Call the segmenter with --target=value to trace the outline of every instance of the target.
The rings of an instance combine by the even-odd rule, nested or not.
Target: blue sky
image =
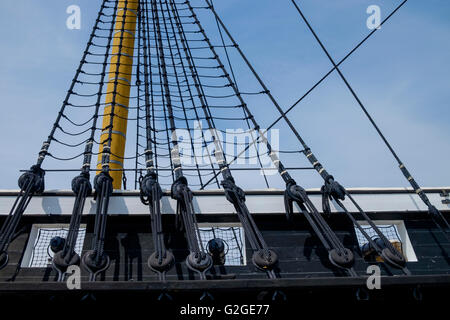
[[[450,186],[450,131],[449,127],[450,113],[450,58],[450,2],[445,0],[411,0],[340,68],[343,72],[408,167],[423,186]],[[47,136],[79,62],[100,4],[100,0],[4,0],[0,12],[2,48],[0,52],[0,94],[1,98],[0,137],[2,144],[0,151],[0,189],[17,188],[18,169],[25,169],[34,163],[42,142]],[[215,0],[215,6],[232,33],[284,109],[288,107],[332,67],[288,0]],[[333,74],[292,112],[289,116],[324,165],[345,185],[350,187],[403,186],[407,185],[391,156],[338,76]],[[366,26],[366,7],[379,4],[383,18],[398,5],[401,1],[361,0],[304,0],[298,2],[334,58],[338,61],[369,32]],[[66,7],[74,4],[80,6],[82,14],[82,30],[68,30],[65,23],[67,18]],[[68,188],[72,174],[47,174],[47,188]],[[251,86],[251,78],[242,63],[236,62],[238,81]],[[268,125],[277,113],[261,112],[253,112],[263,125]],[[307,174],[300,182],[307,187],[318,187],[320,180]],[[281,142],[290,146],[296,142],[287,137]],[[211,21],[205,21],[206,28],[215,26]],[[192,0],[195,5],[204,0]],[[240,182],[245,187],[247,182]]]

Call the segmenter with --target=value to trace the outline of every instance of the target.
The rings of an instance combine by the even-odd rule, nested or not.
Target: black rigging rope
[[[342,72],[324,45],[298,5],[294,0],[291,1],[300,15],[317,42],[330,61],[350,92],[357,102],[361,109],[385,144],[399,165],[401,171],[414,190],[428,208],[429,213],[436,224],[442,231],[449,241],[449,239],[447,232],[450,232],[450,225],[442,214],[430,201],[426,194],[420,187],[409,171],[399,157],[371,115]],[[408,0],[404,0],[400,5],[401,6],[405,4]]]
[[[150,109],[151,107],[149,87],[151,87],[148,70],[151,63],[147,46],[145,15],[141,4],[139,8],[138,36],[141,37],[141,23],[142,25],[142,32],[144,68],[145,98],[146,134],[146,138],[147,142],[145,154],[147,174],[140,179],[141,200],[144,204],[149,205],[151,220],[152,234],[154,245],[156,249],[154,253],[149,258],[148,263],[151,269],[158,273],[160,280],[165,280],[165,274],[172,266],[174,262],[174,258],[172,253],[165,248],[164,237],[162,226],[162,220],[160,206],[160,201],[162,197],[162,191],[158,181],[158,176],[155,170],[153,159],[154,155],[152,150],[151,127],[150,119],[151,115]],[[138,69],[139,65],[140,61],[138,61]],[[147,7],[147,3],[144,5]]]
[[[113,191],[112,177],[109,174],[114,115],[114,111],[116,106],[116,94],[119,78],[120,64],[121,66],[123,36],[125,29],[128,6],[128,0],[124,0],[124,7],[120,9],[124,11],[121,20],[121,24],[120,37],[117,58],[115,65],[114,83],[112,95],[110,120],[110,124],[107,128],[103,128],[100,136],[100,140],[105,129],[108,129],[107,139],[99,142],[102,144],[101,159],[102,170],[94,179],[95,198],[97,203],[94,228],[94,233],[91,245],[91,249],[84,254],[82,260],[82,264],[89,273],[89,281],[95,281],[98,274],[106,270],[109,266],[110,261],[109,257],[104,251],[104,246],[109,203],[110,197]],[[114,19],[115,21],[111,23],[110,32],[106,49],[109,53],[113,36],[113,31],[118,20]],[[103,64],[102,79],[99,89],[97,103],[100,102],[106,68],[106,64]],[[115,1],[114,16],[116,17],[119,10],[119,1]],[[87,146],[89,152],[88,156],[85,160],[90,162],[91,158],[92,146]],[[94,122],[98,118],[98,114],[94,118]],[[94,137],[94,132],[92,132],[90,137]],[[98,104],[95,112],[99,112],[98,111]],[[105,60],[107,59],[107,54]]]
[[[207,106],[206,98],[202,91],[201,81],[194,72],[195,68],[188,42],[186,40],[184,32],[178,16],[177,7],[173,1],[169,1],[173,14],[173,18],[178,29],[181,44],[186,55],[186,60],[189,65],[189,69],[192,74],[191,76],[195,84],[205,117],[214,142],[216,147],[215,156],[219,165],[220,170],[224,179],[221,184],[224,187],[227,199],[234,205],[240,220],[246,232],[248,238],[254,251],[253,260],[254,264],[263,270],[267,271],[269,278],[275,278],[276,276],[274,269],[277,262],[277,256],[275,252],[269,249],[245,204],[245,195],[242,189],[236,186],[233,178],[224,158],[221,143],[218,139],[215,130],[215,125],[210,112]],[[195,23],[199,24],[197,18]],[[189,1],[185,2],[190,6]],[[213,55],[216,55],[214,51]]]
[[[156,42],[159,52],[159,64],[161,68],[164,85],[166,103],[172,136],[171,162],[173,163],[173,169],[175,180],[171,188],[171,197],[177,200],[177,218],[180,217],[183,223],[190,253],[185,261],[188,268],[198,273],[201,279],[206,280],[206,273],[212,266],[212,258],[208,255],[203,247],[192,201],[193,197],[192,192],[189,188],[187,179],[183,175],[180,155],[178,147],[178,138],[176,132],[176,126],[173,114],[170,97],[170,89],[168,85],[168,78],[165,61],[166,60],[163,44],[163,40],[161,32],[161,24],[159,18],[159,12],[161,11],[164,18],[164,13],[161,1],[158,8],[156,0],[152,0],[152,13],[158,41]],[[172,55],[172,48],[169,53]],[[166,30],[165,20],[163,19]],[[171,47],[169,42],[169,49]]]
[[[266,270],[270,278],[277,277],[274,271],[277,261],[277,257],[276,253],[268,248],[245,203],[245,193],[236,185],[227,163],[224,157],[220,141],[216,138],[214,121],[207,107],[206,99],[202,93],[198,93],[202,100],[202,105],[205,113],[205,117],[211,117],[207,121],[209,128],[212,132],[213,139],[216,144],[216,151],[215,155],[223,177],[222,186],[224,187],[227,199],[234,205],[236,211],[249,239],[251,246],[254,251],[253,258],[253,263],[262,270]],[[330,252],[330,260],[338,266],[348,269],[351,275],[356,275],[352,268],[353,257],[350,251],[345,248],[308,199],[307,199],[311,215],[304,207],[305,213],[308,217],[314,216],[316,221],[312,219],[308,220],[318,234],[323,240],[327,248]],[[259,126],[240,95],[238,90],[223,66],[213,46],[210,46],[212,53],[216,58],[231,87],[234,91],[249,118],[252,122],[256,130],[259,130]],[[271,150],[271,146],[264,137],[264,142],[267,146],[272,160],[278,169],[280,174],[287,184],[296,184],[281,162]],[[209,41],[195,13],[190,5],[189,1],[185,1],[189,7],[197,25],[209,43]],[[201,91],[201,81],[197,78],[193,77],[196,82],[196,87]],[[186,53],[190,52],[187,41],[181,41],[185,48]],[[318,222],[322,227],[321,231],[317,226]],[[324,236],[329,240],[330,245],[326,242]],[[182,27],[179,27],[181,32],[182,35]],[[189,68],[193,70],[195,66]],[[174,13],[176,19],[176,11]],[[188,58],[189,61],[193,60]]]
[[[68,104],[83,67],[86,62],[86,58],[90,50],[96,29],[97,29],[106,6],[106,0],[104,0],[99,11],[94,27],[92,31],[84,53],[61,108],[51,130],[47,140],[42,145],[36,165],[32,166],[30,170],[22,175],[19,179],[19,186],[21,190],[7,218],[0,231],[0,268],[4,267],[8,261],[7,249],[23,214],[31,200],[34,194],[38,194],[44,192],[44,178],[45,172],[40,168],[48,152],[51,142],[55,140],[54,136],[56,131],[60,127],[59,122],[64,117],[64,111]],[[72,232],[71,238],[74,236]]]
[[[109,199],[113,191],[111,171],[122,171],[124,181],[126,171],[133,170],[135,175],[135,187],[139,184],[142,202],[149,206],[155,251],[147,261],[163,282],[174,261],[172,253],[165,247],[162,224],[160,201],[163,194],[161,186],[171,185],[171,197],[177,200],[177,218],[179,226],[183,227],[190,252],[186,260],[188,268],[199,273],[201,279],[206,279],[205,272],[212,268],[212,262],[202,243],[193,203],[192,185],[204,189],[212,182],[224,188],[226,197],[234,206],[254,253],[252,259],[255,265],[266,272],[270,278],[276,278],[277,255],[267,245],[245,203],[245,193],[235,182],[232,171],[261,170],[266,186],[269,182],[262,161],[258,143],[267,147],[269,158],[286,184],[285,199],[286,214],[290,217],[295,203],[329,253],[330,262],[354,276],[353,255],[342,243],[318,211],[305,192],[289,174],[290,170],[313,168],[287,167],[279,160],[278,153],[290,154],[303,153],[325,181],[322,191],[324,212],[330,211],[329,199],[333,199],[368,240],[370,245],[389,263],[408,272],[398,252],[351,196],[320,164],[287,116],[294,107],[335,70],[341,73],[338,67],[378,29],[375,29],[337,64],[327,53],[334,66],[322,79],[290,108],[283,111],[227,29],[215,10],[211,0],[206,0],[207,7],[192,6],[190,1],[183,2],[150,0],[139,1],[138,12],[127,8],[134,0],[104,0],[77,71],[50,134],[40,150],[37,164],[19,178],[20,192],[10,213],[0,231],[0,268],[8,262],[7,249],[21,217],[33,195],[44,191],[44,170],[40,167],[46,157],[67,161],[83,156],[81,173],[71,181],[75,199],[68,234],[63,249],[55,254],[54,265],[62,282],[67,266],[81,262],[74,250],[85,202],[92,190],[89,177],[93,155],[101,155],[101,172],[94,179],[95,197],[97,204],[92,245],[81,261],[90,274],[90,280],[95,281],[97,275],[109,266],[109,258],[104,251]],[[136,140],[134,156],[116,155],[111,150],[114,118],[136,122]],[[267,95],[281,115],[263,132],[244,100],[255,95]],[[302,146],[303,150],[274,150],[265,135],[280,119],[284,119]],[[247,90],[239,88],[229,52],[236,49],[261,86],[262,90]],[[221,43],[217,46],[208,37],[196,14],[196,9],[210,9],[214,16]],[[249,129],[235,134],[249,135],[250,142],[225,141],[220,135],[228,132],[218,127],[223,124],[236,124],[240,120]],[[382,241],[373,240],[342,204],[347,196]],[[424,201],[428,199],[398,158],[342,74],[345,82],[398,161],[404,174]],[[125,20],[127,13],[137,15],[137,45],[130,47],[123,44],[126,39]],[[64,147],[74,149],[84,145],[84,151],[73,156],[66,152],[61,156],[49,153],[52,140]],[[231,168],[232,164],[252,146],[256,155],[244,155],[243,159],[255,159],[255,168]],[[129,87],[137,92],[124,95],[118,91],[119,74],[136,79],[134,84],[127,80]],[[119,44],[112,43],[118,10],[123,10]],[[124,56],[138,64],[129,73],[119,72],[119,66],[133,66],[121,60]],[[81,120],[74,113],[78,110],[87,110],[93,114],[87,121]],[[246,146],[236,157],[224,151],[230,147]],[[110,169],[110,163],[116,162],[111,157],[121,160],[122,169]],[[134,111],[135,115],[120,116],[119,107]],[[176,132],[183,128],[188,132],[189,144]],[[97,128],[98,119],[109,119],[109,126]],[[203,120],[207,122],[210,138],[203,132],[201,125]],[[137,46],[137,54],[127,55],[121,49],[133,49]],[[218,53],[221,47],[224,52],[229,72]],[[134,159],[134,169],[125,169],[124,163]],[[127,106],[119,104],[120,98],[129,99],[132,104]],[[385,23],[407,0],[404,0],[381,24]],[[103,146],[99,153],[92,152],[94,144]],[[193,135],[200,128],[200,138],[194,142]],[[112,102],[101,102],[106,95],[112,96]],[[112,92],[103,85],[110,83],[114,79]],[[190,164],[183,163],[181,158],[195,161]],[[189,121],[197,121],[199,128],[190,125]],[[206,154],[198,151],[197,147],[206,148]],[[235,116],[240,108],[244,116]],[[202,158],[207,158],[208,163],[199,163]],[[320,42],[307,21],[301,13],[316,38]],[[224,35],[232,42],[226,43]],[[219,185],[219,173],[223,179]]]
[[[287,213],[292,212],[291,206],[293,201],[297,203],[308,218],[307,211],[305,208],[305,203],[311,213],[315,218],[315,226],[312,228],[317,232],[321,229],[321,234],[328,239],[328,244],[334,243],[334,248],[328,247],[330,261],[337,266],[345,268],[349,270],[350,274],[355,275],[351,267],[353,261],[353,257],[349,251],[341,246],[335,235],[314,207],[307,197],[306,193],[301,187],[297,186],[294,180],[288,181],[285,180],[287,185],[285,199]],[[220,18],[209,0],[205,0],[216,19],[223,29],[232,43],[271,101],[305,150],[306,157],[325,181],[325,185],[329,192],[328,196],[338,200],[344,200],[347,193],[343,187],[338,183],[334,179],[322,166],[290,120],[283,112],[281,107],[243,52],[238,45]],[[401,268],[408,274],[408,270],[404,267],[405,259],[392,245],[366,214],[357,206],[360,212],[377,233],[392,256],[398,258],[393,265]],[[308,221],[314,225],[314,220],[309,218]],[[355,223],[360,227],[359,223],[355,219]],[[345,209],[348,216],[352,215]],[[353,203],[355,202],[353,198],[349,197]],[[323,244],[327,247],[327,245],[323,240]],[[343,207],[342,202],[339,206]],[[337,251],[337,255],[333,254]]]
[[[286,111],[282,112],[280,116],[269,125],[264,132],[265,133],[274,127],[280,120],[284,119],[287,114],[291,111],[323,82],[331,74],[335,71],[336,67],[333,67],[295,102]],[[339,66],[343,63],[373,35],[374,33],[380,29],[375,28],[365,37],[351,50],[347,54],[347,55],[338,62],[335,66]],[[384,25],[387,21],[391,19],[394,14],[403,6],[405,2],[403,2],[393,10],[380,24],[380,26]],[[250,144],[236,156],[230,161],[230,164],[234,163],[240,156],[242,154],[248,150],[252,146]],[[215,13],[215,17],[219,18],[218,17],[217,13]],[[212,180],[206,183],[207,186]],[[206,9],[210,9],[209,5]],[[256,140],[259,141],[259,136]]]

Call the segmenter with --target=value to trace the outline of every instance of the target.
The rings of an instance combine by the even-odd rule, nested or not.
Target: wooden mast
[[[127,122],[133,65],[135,35],[139,0],[118,0],[118,5],[114,29],[113,44],[111,51],[111,56],[107,90],[101,136],[97,169],[102,170],[102,154],[110,131],[111,115],[114,112],[112,124],[110,156],[110,169],[123,169],[127,127]],[[121,189],[122,183],[122,171],[116,171],[112,170],[110,174],[113,179],[113,189]]]

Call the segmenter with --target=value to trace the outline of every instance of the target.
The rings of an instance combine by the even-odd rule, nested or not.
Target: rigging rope
[[[151,63],[147,46],[145,15],[141,4],[139,9],[138,24],[138,33],[140,37],[142,33],[143,48],[144,52],[143,56],[144,64],[145,101],[146,137],[147,142],[145,155],[147,174],[140,180],[141,200],[144,204],[149,205],[151,217],[152,236],[155,248],[155,252],[149,257],[148,262],[151,269],[158,273],[160,280],[164,282],[166,272],[171,268],[174,262],[174,257],[172,253],[166,249],[164,242],[164,236],[162,226],[162,219],[160,205],[160,201],[162,197],[162,191],[158,181],[158,176],[154,168],[151,133],[152,126],[150,120],[151,115],[150,110],[151,105],[149,97],[150,96],[149,89],[152,85],[149,79],[149,66]],[[138,60],[138,70],[140,66]]]
[[[331,192],[327,195],[336,200],[343,200],[348,193],[323,167],[287,116],[283,112],[281,107],[268,88],[238,45],[220,18],[209,0],[205,0],[214,16],[225,32],[232,43],[275,107],[288,125],[290,129],[304,148],[306,157],[325,181],[325,187],[321,190]],[[316,224],[313,228],[317,233],[322,228],[322,236],[328,238],[329,243],[335,242],[334,250],[339,253],[339,259],[333,259],[334,256],[329,245],[329,257],[331,262],[338,266],[346,268],[353,262],[353,258],[345,248],[339,247],[334,234],[315,208],[309,208],[316,218]],[[356,203],[352,197],[348,197],[356,205],[359,211],[376,232],[383,241],[386,248],[385,252],[377,251],[389,262],[396,262],[391,264],[402,269],[406,273],[410,272],[405,267],[406,262],[402,254],[398,252],[373,222]],[[304,209],[304,197],[307,196],[301,187],[297,186],[293,179],[286,180],[283,176],[284,171],[280,172],[286,183],[287,188],[285,201],[288,213],[292,212],[291,205],[291,201],[296,201],[300,208]],[[339,204],[360,230],[362,228],[360,225],[345,208],[340,201]],[[396,257],[396,260],[385,257],[387,251],[392,257]],[[362,233],[370,243],[371,239],[367,238],[367,233]],[[279,159],[273,159],[273,162],[280,164]],[[306,215],[309,222],[314,224],[313,219],[308,219],[308,215]],[[327,249],[326,243],[323,240],[323,243]],[[354,273],[349,268],[350,274]]]
[[[385,261],[409,274],[403,257],[350,195],[323,167],[306,144],[286,114],[335,70],[339,73],[399,163],[403,173],[434,216],[440,216],[448,223],[431,203],[399,159],[340,71],[338,67],[378,29],[375,29],[339,62],[335,63],[293,0],[300,13],[333,64],[333,68],[288,110],[283,110],[231,35],[213,7],[213,1],[206,0],[206,7],[192,6],[189,0],[183,2],[148,0],[139,1],[117,0],[104,0],[78,68],[50,134],[40,150],[37,164],[19,178],[20,192],[8,217],[0,230],[0,268],[8,263],[7,248],[14,236],[21,217],[33,195],[44,191],[44,172],[41,166],[46,157],[68,161],[83,156],[81,172],[71,181],[75,199],[68,234],[63,249],[55,253],[53,264],[59,275],[58,280],[63,281],[68,266],[80,262],[75,246],[86,199],[92,193],[90,178],[92,155],[100,155],[101,170],[94,180],[95,199],[97,203],[93,238],[91,248],[81,259],[81,263],[89,271],[91,282],[109,266],[109,258],[104,249],[109,200],[113,190],[113,173],[119,171],[125,181],[125,160],[134,160],[135,186],[139,185],[142,202],[149,206],[155,251],[147,262],[163,282],[174,261],[173,254],[165,247],[161,213],[162,186],[171,185],[171,197],[177,201],[177,222],[184,230],[190,253],[185,264],[204,279],[213,262],[203,246],[193,204],[192,185],[204,189],[211,183],[223,188],[228,201],[232,203],[242,224],[253,252],[252,263],[273,279],[277,277],[277,254],[268,247],[245,202],[245,193],[237,184],[232,172],[244,169],[230,167],[247,150],[254,147],[255,155],[245,155],[243,159],[255,159],[255,167],[246,170],[261,169],[265,184],[269,188],[269,181],[263,166],[259,144],[267,147],[269,157],[286,185],[285,196],[286,215],[290,218],[294,212],[293,204],[298,207],[329,254],[329,261],[342,270],[355,277],[353,253],[345,247],[311,201],[303,188],[298,185],[289,172],[303,167],[287,167],[280,160],[277,153],[303,153],[314,168],[324,179],[322,204],[324,212],[331,212],[329,200],[334,200],[374,249]],[[136,122],[136,143],[134,156],[122,155],[111,150],[112,136],[119,134],[113,127],[117,119]],[[256,96],[267,95],[281,116],[263,132],[244,99]],[[302,150],[274,150],[265,135],[281,119],[285,121],[302,146]],[[241,90],[237,83],[229,52],[234,48],[238,52],[260,85],[262,90]],[[221,44],[215,45],[208,37],[196,14],[196,9],[208,9],[213,13]],[[219,128],[224,123],[236,124],[239,120],[249,128],[239,134],[250,135],[250,142],[225,141],[220,134],[228,132]],[[377,234],[378,239],[372,239],[341,202],[347,197]],[[126,36],[126,12],[137,17],[137,54],[126,54],[135,48],[123,43],[135,37]],[[52,140],[64,147],[74,149],[84,145],[84,152],[72,157],[50,154],[49,149]],[[229,145],[233,147],[246,146],[242,152],[228,162],[229,154],[223,149]],[[89,110],[93,114],[86,122],[70,112]],[[137,93],[123,93],[117,88],[123,82]],[[177,129],[187,129],[189,142],[185,144]],[[188,121],[196,121],[200,129],[198,140],[193,139],[197,125],[191,126]],[[218,53],[219,48],[223,49],[230,73]],[[202,119],[206,121],[210,138],[201,129]],[[132,67],[137,60],[137,70],[119,71],[120,67]],[[101,129],[96,126],[100,117],[108,124]],[[103,146],[99,153],[92,152],[94,143]],[[404,0],[381,24],[385,22],[408,0]],[[122,105],[122,99],[130,99],[134,105]],[[193,160],[191,164],[182,163],[181,156]],[[206,154],[197,151],[198,145],[206,149]],[[199,162],[205,156],[209,161],[206,165]],[[106,102],[101,102],[105,95],[112,98]],[[112,164],[119,164],[121,169],[110,168]],[[242,117],[237,116],[237,109],[242,109]],[[133,63],[125,63],[122,58],[130,59]],[[136,113],[135,117],[127,113],[131,110]],[[170,175],[160,174],[170,169]],[[224,35],[232,42],[227,45]],[[137,10],[131,8],[139,2]],[[105,5],[114,1],[114,6]]]
[[[173,1],[169,0],[176,25],[178,29],[181,44],[186,55],[186,60],[189,65],[189,69],[192,74],[192,78],[195,84],[204,114],[216,148],[214,156],[215,156],[223,177],[221,184],[225,190],[226,197],[234,206],[254,252],[252,259],[254,264],[259,268],[267,272],[270,278],[275,278],[276,276],[274,269],[278,259],[276,253],[267,246],[245,203],[245,195],[242,189],[237,187],[224,157],[221,143],[215,130],[215,126],[214,121],[208,108],[206,98],[202,91],[202,85],[200,80],[194,71],[196,69],[191,54],[188,42],[186,41],[184,31],[179,19],[176,5]],[[195,19],[195,23],[203,30],[193,11],[191,10],[192,15]],[[191,8],[189,1],[186,1],[187,5]],[[212,55],[217,56],[214,50]]]
[[[414,190],[424,203],[427,206],[429,214],[447,238],[447,240],[450,240],[446,232],[450,232],[450,225],[442,214],[430,201],[428,197],[418,184],[397,154],[377,124],[364,105],[361,100],[347,80],[326,48],[296,2],[291,0],[296,9],[319,45],[330,61],[350,92],[357,102],[363,112],[366,116],[397,162],[401,171]],[[401,5],[405,4],[408,0],[404,0]],[[343,200],[341,196],[336,198]],[[330,197],[333,197],[330,193]]]
[[[128,6],[128,0],[123,1],[116,1],[114,8],[114,17],[109,30],[109,34],[102,74],[102,80],[99,87],[96,109],[94,117],[95,123],[98,117],[98,110],[106,72],[106,63],[113,38],[114,29],[119,23],[121,24],[119,45],[115,66],[114,89],[112,95],[112,101],[110,102],[111,110],[109,127],[103,128],[102,131],[108,130],[108,138],[102,142],[103,131],[100,137],[100,144],[102,145],[101,156],[101,162],[102,170],[94,179],[95,198],[97,203],[94,228],[94,234],[90,250],[83,255],[82,264],[90,274],[89,281],[95,281],[98,274],[109,268],[110,259],[104,251],[104,245],[106,229],[106,224],[109,204],[109,200],[113,190],[113,179],[109,173],[110,155],[113,130],[114,111],[116,104],[116,92],[118,84],[122,53],[121,48],[125,29]],[[87,167],[89,170],[92,153],[92,144],[86,146],[87,152],[83,168]],[[124,10],[120,20],[116,18],[118,14],[119,10]],[[91,131],[91,139],[93,139],[95,132]],[[121,3],[124,7],[119,7]]]
[[[255,265],[264,270],[269,270],[269,277],[275,277],[273,270],[276,264],[277,258],[275,253],[267,248],[262,236],[245,204],[245,195],[242,189],[237,187],[226,162],[219,139],[214,139],[216,146],[216,157],[224,179],[222,185],[225,190],[227,199],[233,204],[244,227],[251,240],[252,248],[254,250],[253,261]],[[351,275],[356,275],[352,268],[353,260],[353,256],[351,252],[343,246],[332,230],[323,219],[305,193],[305,198],[308,203],[308,208],[302,207],[308,219],[314,230],[323,241],[330,253],[329,257],[331,262],[337,266],[348,270]],[[231,87],[234,91],[236,95],[257,132],[261,134],[260,127],[254,118],[229,75],[226,71],[214,48],[210,45],[212,53],[216,58]],[[277,168],[281,176],[289,187],[292,185],[298,187],[274,152],[271,152],[272,149],[267,139],[262,135],[263,142],[266,144],[272,161]],[[191,9],[192,16],[208,43],[210,43],[188,0],[186,3]],[[213,120],[206,120],[214,138],[218,135],[214,133],[215,128]],[[201,101],[207,115],[209,110],[206,107],[206,101]],[[196,84],[196,88],[201,88],[201,83]],[[186,52],[189,52],[189,48],[186,43]],[[317,223],[321,224],[322,228],[317,227]],[[200,92],[198,96],[203,96]],[[330,242],[325,242],[326,238]],[[184,44],[187,42],[180,41]],[[193,59],[186,59],[189,61]]]
[[[48,152],[49,147],[54,137],[56,130],[60,127],[59,123],[64,116],[64,111],[69,103],[69,99],[73,93],[74,88],[82,71],[83,66],[86,62],[86,58],[88,54],[94,38],[95,31],[100,23],[107,0],[104,0],[100,9],[84,53],[61,108],[51,130],[47,140],[43,144],[40,151],[36,165],[32,166],[30,170],[22,175],[19,179],[20,192],[11,210],[0,231],[0,269],[4,267],[8,262],[8,256],[7,252],[9,244],[13,237],[22,216],[34,194],[39,194],[43,192],[45,188],[44,183],[44,179],[45,171],[40,168]]]
[[[163,44],[163,40],[161,32],[161,25],[159,17],[159,10],[163,10],[161,1],[159,9],[155,0],[152,0],[152,11],[153,23],[156,27],[157,46],[159,51],[158,60],[162,73],[166,103],[172,138],[171,162],[173,163],[174,181],[171,188],[171,195],[173,199],[177,200],[177,217],[181,218],[185,232],[190,252],[186,260],[187,267],[193,271],[198,273],[201,279],[206,280],[205,273],[213,266],[212,258],[208,255],[203,247],[200,236],[199,229],[192,201],[194,196],[188,186],[188,181],[183,175],[177,137],[175,119],[174,121],[172,106],[170,98],[170,89],[168,83],[168,78],[165,59],[166,59]],[[171,47],[169,42],[170,53],[173,56]]]
[[[319,80],[308,90],[293,104],[285,111],[281,113],[281,115],[268,126],[264,132],[265,133],[271,129],[285,117],[291,111],[312,92],[326,79],[336,70],[336,67],[333,67]],[[339,66],[343,63],[358,49],[370,38],[380,29],[375,28],[365,37],[351,50],[347,54],[347,55],[338,62],[335,66]],[[405,4],[405,0],[393,10],[380,24],[380,26],[384,25],[387,21],[391,19],[394,14]],[[252,142],[244,148],[241,152],[230,161],[230,164],[235,162],[238,158],[252,146]],[[213,181],[207,181],[206,186]],[[210,9],[209,5],[206,9]],[[259,141],[259,136],[256,140]],[[218,17],[216,13],[214,16]]]

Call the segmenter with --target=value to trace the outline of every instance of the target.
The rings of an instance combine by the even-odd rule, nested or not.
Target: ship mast
[[[121,189],[124,163],[124,157],[126,141],[128,110],[129,104],[133,63],[135,34],[139,1],[135,0],[119,0],[114,29],[111,63],[108,80],[107,90],[101,136],[97,169],[101,170],[110,169],[114,169],[109,173],[113,179],[113,189]]]

